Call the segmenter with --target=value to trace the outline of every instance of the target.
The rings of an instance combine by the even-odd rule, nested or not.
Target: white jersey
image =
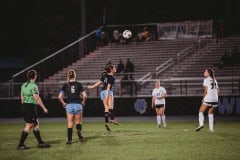
[[[159,87],[161,88],[155,88],[152,93],[152,97],[153,96],[157,98],[155,98],[155,105],[164,104],[165,104],[165,98],[159,99],[156,97],[162,97],[163,96],[166,94],[166,91],[164,87]]]
[[[204,102],[218,102],[218,84],[216,80],[211,78],[212,77],[207,77],[209,78],[205,78],[203,84],[204,87],[207,87],[207,93],[205,97],[204,98]]]

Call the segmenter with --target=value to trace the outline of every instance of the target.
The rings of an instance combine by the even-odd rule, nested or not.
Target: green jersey
[[[23,103],[26,103],[37,104],[37,103],[33,95],[35,94],[39,94],[38,86],[37,86],[35,82],[30,82],[32,81],[28,82],[30,83],[26,82],[23,85],[22,83],[21,90],[21,94],[22,94],[24,98]]]

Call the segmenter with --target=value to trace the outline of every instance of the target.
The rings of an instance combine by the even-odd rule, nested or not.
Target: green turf
[[[78,141],[75,128],[73,134],[73,145],[66,145],[66,124],[61,122],[57,123],[42,123],[41,128],[42,136],[44,140],[51,144],[51,148],[47,149],[39,149],[35,146],[37,145],[32,133],[29,136],[26,142],[27,146],[31,147],[31,150],[19,151],[16,148],[23,125],[22,123],[0,123],[0,160],[55,160],[69,160],[73,159],[88,160],[160,160],[168,159],[177,160],[192,160],[196,159],[209,160],[220,160],[224,159],[229,160],[240,160],[240,122],[221,122],[219,120],[215,127],[215,133],[208,133],[207,127],[197,133],[194,130],[197,122],[168,122],[168,129],[156,128],[154,122],[124,122],[117,126],[111,126],[112,130],[110,133],[105,130],[103,123],[89,122],[84,124],[83,129],[83,133],[86,139],[86,143],[81,143]]]

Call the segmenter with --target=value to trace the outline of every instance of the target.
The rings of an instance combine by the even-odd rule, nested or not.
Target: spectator
[[[102,31],[100,27],[99,29],[97,29],[95,34],[96,38],[96,48],[98,48],[102,46],[101,37],[101,35]]]
[[[125,72],[128,72],[126,73],[130,72],[130,73],[134,72],[134,64],[131,62],[129,58],[127,60]]]
[[[124,65],[121,59],[120,58],[119,63],[117,66],[117,73],[122,73],[120,72],[124,71]]]
[[[134,79],[132,75],[130,75],[129,80],[129,95],[132,96],[134,95],[134,91],[136,95],[136,81],[135,83]]]
[[[106,64],[106,66],[113,65],[113,62],[112,64],[111,60],[110,58]]]
[[[119,44],[121,35],[117,29],[113,31],[113,42],[116,42],[114,43]]]
[[[144,29],[142,33],[143,42],[144,41],[149,41],[150,39],[150,33],[147,27],[144,27]]]
[[[126,74],[124,74],[123,78],[121,80],[121,84],[122,94],[126,93],[126,92],[128,89],[128,75]]]

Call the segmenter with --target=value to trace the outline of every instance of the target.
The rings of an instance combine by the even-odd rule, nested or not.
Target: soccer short
[[[36,125],[38,124],[37,113],[37,105],[35,104],[28,103],[24,103],[22,106],[23,113],[24,119],[25,122],[28,123],[34,123],[32,124]]]
[[[82,113],[83,109],[81,104],[75,103],[69,103],[71,104],[67,104],[66,109],[66,111],[67,113],[76,115]]]
[[[101,100],[104,100],[107,96],[107,90],[102,90],[100,95],[101,97],[100,96]],[[108,97],[109,96],[113,96],[113,91],[111,90],[110,89]]]
[[[159,108],[160,109],[161,108],[165,108],[165,104],[157,104],[156,103],[155,108]]]
[[[218,107],[218,102],[203,102],[203,104],[208,106],[209,107]]]

